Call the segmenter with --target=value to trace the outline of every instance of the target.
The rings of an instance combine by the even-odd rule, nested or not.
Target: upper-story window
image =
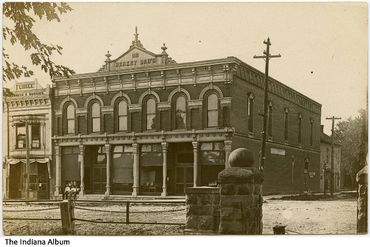
[[[207,127],[217,127],[218,125],[218,98],[216,94],[210,94],[207,99]]]
[[[175,121],[174,119],[175,125],[175,129],[185,129],[186,127],[186,100],[185,96],[181,95],[180,96],[176,98],[175,107]]]
[[[17,149],[21,149],[26,148],[26,128],[24,123],[20,123],[22,124],[16,124],[16,147]]]
[[[32,124],[31,127],[31,148],[34,149],[39,149],[40,147],[41,141],[40,128],[40,124]]]
[[[248,125],[248,130],[249,132],[253,132],[253,119],[254,103],[254,98],[253,94],[249,94],[248,99],[247,109]]]
[[[312,119],[310,119],[310,146],[314,145],[313,144],[313,128],[314,120]]]
[[[35,123],[31,125],[27,125],[30,127],[28,129],[29,135],[28,139],[31,149],[39,149],[41,146],[41,136],[40,125],[39,123]],[[18,123],[20,124],[16,124],[16,149],[22,149],[27,148],[27,140],[26,127],[25,123]]]
[[[289,121],[288,116],[289,111],[286,107],[284,110],[284,140],[287,141],[288,141],[288,125]]]
[[[156,100],[153,98],[149,98],[146,102],[146,110],[145,114],[146,126],[146,130],[151,130],[155,129],[156,108]]]
[[[272,124],[273,114],[272,116],[273,109],[272,102],[269,102],[268,109],[268,128],[267,133],[269,138],[270,137],[271,139],[272,135]]]
[[[302,115],[300,114],[298,114],[298,144],[301,144],[302,138]]]
[[[66,110],[66,114],[67,132],[69,134],[74,134],[75,132],[75,108],[73,104],[71,103],[67,106]]]
[[[127,131],[128,129],[128,115],[127,102],[123,100],[122,100],[118,103],[117,107],[117,111],[118,131]]]
[[[101,128],[101,119],[100,104],[96,102],[91,105],[91,128],[92,132],[100,132]]]

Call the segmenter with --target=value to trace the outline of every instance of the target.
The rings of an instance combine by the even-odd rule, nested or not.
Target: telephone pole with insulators
[[[330,180],[330,195],[333,196],[334,190],[334,132],[335,120],[340,120],[341,118],[333,116],[331,117],[327,117],[326,120],[330,120],[332,121],[331,138],[331,163]]]
[[[265,80],[264,101],[263,122],[262,140],[261,149],[261,151],[259,168],[262,172],[263,170],[266,157],[265,155],[266,141],[267,123],[268,105],[268,81],[269,75],[268,77],[269,67],[269,60],[272,58],[280,58],[281,56],[280,54],[276,55],[271,55],[270,52],[270,47],[271,45],[270,38],[268,38],[267,41],[262,42],[266,45],[266,50],[263,52],[264,56],[254,56],[255,59],[260,58],[265,59]]]

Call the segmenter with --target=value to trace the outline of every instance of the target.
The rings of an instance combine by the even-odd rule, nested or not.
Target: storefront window
[[[225,160],[224,151],[224,142],[212,142],[210,143],[201,143],[200,154],[200,158],[201,180],[201,185],[210,186],[217,186],[217,179],[218,173],[224,169]]]
[[[162,186],[162,177],[163,173],[162,164],[162,149],[160,144],[149,144],[145,145],[141,145],[140,164],[140,186],[142,192],[160,193]]]
[[[112,171],[112,192],[115,194],[126,194],[132,192],[133,178],[133,164],[132,145],[117,145],[113,148]]]

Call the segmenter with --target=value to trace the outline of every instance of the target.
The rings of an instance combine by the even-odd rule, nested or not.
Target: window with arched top
[[[145,111],[146,117],[146,130],[153,130],[155,127],[156,109],[156,100],[153,98],[149,98],[146,102],[146,113]]]
[[[271,139],[272,135],[272,115],[273,107],[271,102],[269,102],[268,109],[268,128],[267,133],[269,138],[270,137]]]
[[[207,127],[217,127],[218,125],[218,98],[216,94],[210,94],[207,99]]]
[[[249,132],[253,132],[253,120],[254,104],[254,96],[251,94],[250,93],[248,97],[247,108],[248,125],[248,130]]]
[[[71,103],[67,106],[66,111],[66,120],[67,130],[67,134],[74,134],[75,132],[75,108],[74,104]]]
[[[91,129],[93,133],[98,132],[100,132],[101,128],[101,119],[100,104],[96,102],[91,105]]]
[[[175,119],[174,118],[175,129],[185,129],[186,127],[186,121],[187,117],[186,110],[186,100],[185,96],[181,95],[176,98],[174,110],[176,111],[174,113]]]
[[[314,120],[312,119],[310,119],[310,146],[313,146],[313,130],[314,132],[313,128]]]
[[[288,141],[288,119],[289,121],[288,117],[288,113],[289,111],[286,107],[284,110],[284,140],[287,141]]]
[[[118,131],[127,131],[128,129],[128,106],[126,101],[122,100],[118,103],[117,108],[117,123]]]
[[[298,144],[301,144],[302,140],[302,115],[300,114],[298,114]]]

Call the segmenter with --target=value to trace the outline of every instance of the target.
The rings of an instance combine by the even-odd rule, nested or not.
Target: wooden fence
[[[176,205],[185,206],[185,200],[126,200],[118,201],[110,200],[104,201],[82,200],[45,201],[44,202],[36,201],[4,201],[3,204],[8,205],[8,204],[21,203],[42,205],[44,204],[49,205],[57,205],[53,207],[33,209],[24,209],[20,210],[12,209],[3,209],[3,212],[17,212],[22,213],[31,212],[50,211],[60,209],[60,218],[11,217],[4,217],[3,221],[28,220],[40,221],[44,220],[48,221],[52,220],[57,221],[61,221],[63,233],[71,235],[75,234],[75,222],[77,221],[101,224],[123,224],[127,225],[132,224],[168,225],[185,226],[185,222],[150,221],[142,220],[144,221],[130,220],[130,215],[137,214],[163,213],[174,212],[179,212],[183,211],[185,216],[185,207],[178,209],[156,210],[134,211],[130,210],[133,206],[145,204],[154,205]],[[113,214],[125,214],[125,221],[104,221],[97,219],[87,219],[75,217],[75,211],[77,210]],[[111,210],[95,209],[96,205],[118,205],[125,205],[125,210]]]

